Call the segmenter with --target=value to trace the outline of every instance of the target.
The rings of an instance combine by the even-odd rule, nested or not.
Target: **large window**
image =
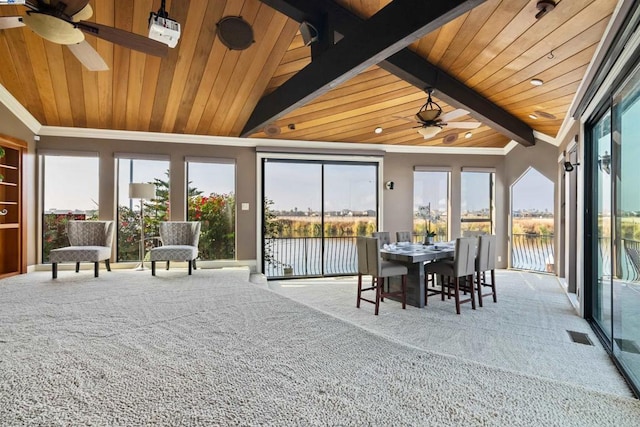
[[[449,190],[450,172],[447,170],[440,170],[416,167],[414,174],[414,186],[413,209],[414,216],[413,223],[413,231],[415,238],[423,242],[425,237],[432,236],[435,241],[444,241],[448,240],[449,196]]]
[[[117,240],[117,261],[138,261],[144,259],[145,255],[158,235],[158,223],[168,219],[170,207],[169,202],[169,160],[151,160],[135,158],[127,158],[123,156],[118,159],[118,217]],[[134,199],[129,197],[129,183],[147,183],[155,185],[156,199],[143,200],[144,226],[145,241],[144,246],[144,254],[140,254],[141,224],[140,218],[141,208],[141,199]]]
[[[66,225],[69,220],[87,220],[98,219],[98,197],[99,181],[98,170],[99,160],[97,155],[89,156],[47,155],[41,156],[43,191],[42,249],[42,262],[49,262],[49,252],[53,249],[69,245],[66,230]]]
[[[495,173],[491,171],[468,169],[464,168],[461,174],[461,232],[463,236],[477,233],[492,234],[493,230],[494,196],[494,177]]]
[[[235,259],[235,162],[212,159],[187,159],[187,191],[188,195],[187,220],[192,221],[201,221],[201,234],[199,242],[199,258],[205,260]]]

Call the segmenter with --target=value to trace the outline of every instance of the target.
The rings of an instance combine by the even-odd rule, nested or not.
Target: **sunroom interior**
[[[198,212],[188,210],[197,167],[203,167],[203,176],[227,174],[226,193],[233,193],[233,235],[224,255],[212,253],[199,267],[242,265],[265,274],[265,200],[268,187],[267,165],[278,163],[308,167],[320,165],[373,165],[374,218],[377,230],[415,230],[415,184],[419,172],[446,172],[446,230],[441,239],[452,240],[465,232],[464,174],[489,174],[489,230],[498,237],[497,264],[501,270],[514,267],[513,190],[531,169],[552,183],[553,212],[552,257],[546,257],[545,273],[557,275],[578,314],[588,319],[637,392],[640,372],[621,343],[640,342],[640,326],[628,321],[638,308],[615,306],[613,295],[637,285],[640,274],[626,248],[635,240],[635,221],[629,230],[620,225],[640,212],[640,201],[632,195],[633,163],[640,155],[625,136],[640,134],[633,127],[638,75],[640,6],[632,0],[558,1],[542,14],[541,1],[458,1],[436,6],[428,2],[343,0],[312,2],[281,0],[231,0],[216,2],[167,2],[169,16],[183,25],[178,45],[161,58],[88,35],[85,39],[109,66],[107,71],[89,71],[65,46],[47,41],[26,27],[0,29],[0,117],[0,134],[24,142],[22,264],[21,273],[50,269],[46,256],[45,215],[56,203],[46,198],[65,190],[54,173],[56,159],[75,159],[86,166],[70,170],[58,166],[73,181],[90,181],[94,184],[98,219],[119,221],[120,206],[129,202],[124,184],[147,179],[133,174],[134,165],[154,163],[156,177],[165,187],[166,220],[197,220]],[[94,13],[88,20],[146,36],[148,12],[160,8],[160,0],[126,2],[90,0]],[[215,24],[228,16],[240,17],[252,29],[250,46],[230,49],[217,34]],[[415,116],[429,98],[444,115],[459,111],[460,129],[443,123],[431,137]],[[113,269],[141,260],[138,252],[120,254],[114,245]],[[25,15],[25,6],[1,6],[0,17]],[[290,168],[290,180],[301,178]]]

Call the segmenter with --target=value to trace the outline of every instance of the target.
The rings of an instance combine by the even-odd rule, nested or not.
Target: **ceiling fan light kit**
[[[442,128],[434,125],[435,126],[425,126],[418,129],[418,133],[422,135],[425,139],[429,139],[433,137],[437,134],[442,130]]]
[[[99,71],[109,69],[107,65],[90,43],[85,40],[85,33],[121,46],[155,56],[164,56],[168,53],[166,33],[162,36],[162,43],[149,37],[94,22],[85,21],[93,16],[93,10],[88,0],[78,0],[71,2],[48,0],[22,1],[0,0],[0,5],[7,5],[23,4],[27,9],[25,16],[0,16],[0,29],[8,29],[26,26],[41,37],[56,44],[66,45],[76,58],[90,71]],[[179,24],[169,19],[164,9],[164,0],[158,16],[166,19],[163,24],[179,31]],[[172,32],[170,43],[178,42]]]

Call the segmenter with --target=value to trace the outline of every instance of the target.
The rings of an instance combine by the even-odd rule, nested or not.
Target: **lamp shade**
[[[134,199],[142,199],[149,200],[155,198],[156,194],[155,184],[143,183],[129,183],[129,198]]]

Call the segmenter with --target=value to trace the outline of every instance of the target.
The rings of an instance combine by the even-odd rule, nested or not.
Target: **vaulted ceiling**
[[[441,2],[412,2],[401,0],[283,0],[166,0],[168,16],[182,24],[180,43],[162,58],[135,51],[89,35],[85,37],[107,63],[109,71],[88,71],[66,47],[44,40],[26,27],[0,30],[0,82],[42,125],[202,135],[258,137],[295,140],[426,146],[503,147],[512,139],[526,145],[533,144],[533,131],[556,137],[615,7],[616,0],[559,0],[553,9],[537,20],[537,0],[476,0]],[[149,12],[158,10],[161,0],[90,0],[94,13],[88,20],[147,36]],[[468,129],[446,129],[427,140],[416,132],[414,114],[426,102],[426,87],[434,87],[433,99],[447,112],[460,107],[470,112],[455,121],[480,121],[482,126],[472,130],[472,138],[463,138]],[[216,24],[224,16],[242,16],[253,28],[255,42],[247,50],[229,50],[218,37]],[[320,39],[307,47],[299,31],[301,21],[310,22],[318,31]],[[26,15],[25,6],[0,6],[0,16]],[[536,77],[545,83],[535,87],[529,82]],[[382,134],[373,133],[377,126],[383,128]]]

